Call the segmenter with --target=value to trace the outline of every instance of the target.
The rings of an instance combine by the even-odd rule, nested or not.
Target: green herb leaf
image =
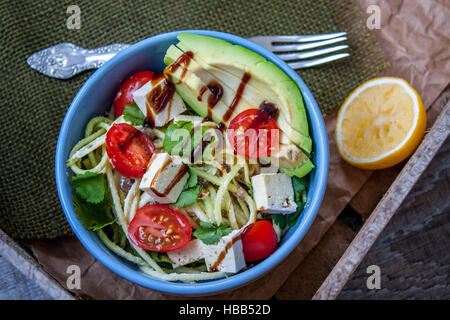
[[[97,173],[87,172],[87,173],[79,175],[72,177],[72,186],[75,190],[76,194],[84,200],[90,203],[99,203],[104,200],[105,196],[105,178],[103,174]]]
[[[148,251],[147,249],[147,252],[149,252],[153,260],[161,267],[169,269],[173,269],[173,266],[174,262],[170,259],[166,253],[162,252]]]
[[[197,186],[198,182],[198,177],[196,172],[190,168],[189,169],[189,177],[186,184],[185,185],[183,189],[184,190],[186,190],[194,187]]]
[[[173,205],[176,207],[185,207],[190,205],[196,202],[198,196],[200,191],[200,187],[198,184],[198,177],[196,172],[189,167],[189,177],[186,183],[183,188],[183,190],[178,198],[176,203]]]
[[[169,125],[166,131],[163,143],[163,147],[165,151],[173,155],[183,156],[184,155],[191,152],[197,146],[202,143],[203,137],[209,128],[206,126],[201,126],[201,130],[199,127],[194,127],[192,122],[188,121],[178,121],[170,125]],[[210,143],[214,141],[212,138]],[[191,139],[188,142],[187,139]],[[206,150],[202,150],[203,152]]]
[[[193,125],[191,122],[183,121],[178,121],[169,125],[165,133],[165,136],[163,142],[163,147],[165,151],[171,154],[182,155],[182,151],[181,148],[184,142],[190,134]],[[176,146],[178,146],[177,150],[173,151]]]
[[[303,209],[303,206],[300,204],[298,204],[296,212],[286,215],[285,216],[286,221],[286,225],[290,227],[294,226],[297,222],[298,218],[300,215]]]
[[[182,191],[175,204],[173,205],[176,207],[185,207],[190,205],[196,202],[198,196],[200,191],[200,187],[201,186],[197,185],[194,187],[192,187]]]
[[[308,185],[308,181],[307,177],[300,178],[293,176],[292,179],[293,186],[294,192],[294,199],[297,204],[301,203],[302,205],[306,204],[302,201],[304,200],[303,193],[307,194],[306,193],[306,192]]]
[[[123,114],[124,120],[133,124],[134,125],[143,125],[145,121],[145,116],[139,108],[136,103],[132,103],[132,104],[125,107]]]
[[[212,223],[204,222],[200,222],[200,228],[193,233],[194,236],[199,239],[204,243],[208,245],[216,244],[223,237],[229,234],[233,230],[228,227],[226,223],[221,223],[223,224],[217,225]]]
[[[80,219],[83,225],[86,229],[95,231],[100,229],[115,222],[118,219],[114,219],[110,213],[111,208],[110,205],[106,199],[100,203],[91,203],[84,200],[76,194],[72,196],[75,211],[77,214],[77,218]]]
[[[175,263],[170,259],[166,253],[162,252],[148,251],[153,259],[155,260],[155,262],[159,263],[163,262],[173,264]]]
[[[273,224],[277,224],[282,231],[286,226],[286,219],[285,215],[281,214],[273,214],[271,215]]]

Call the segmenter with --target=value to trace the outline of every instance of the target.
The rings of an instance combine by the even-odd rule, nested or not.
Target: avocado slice
[[[307,175],[314,167],[314,166],[310,159],[306,159],[305,162],[292,169],[288,168],[280,168],[283,172],[290,176],[295,176],[299,178],[301,178]]]
[[[211,116],[218,122],[222,122],[227,126],[235,116],[253,106],[257,106],[263,101],[260,95],[250,87],[245,87],[241,97],[236,104],[235,109],[230,114],[228,119],[224,120],[224,115],[232,103],[241,82],[241,79],[237,80],[234,76],[222,71],[212,72],[213,68],[203,68],[195,59],[191,59],[186,70],[179,68],[174,72],[165,71],[172,79],[176,78],[175,84],[179,84],[183,83],[192,90],[192,95],[201,96],[201,100],[197,98],[194,108],[208,110],[208,105],[206,102],[210,94],[210,90],[204,90],[199,95],[201,88],[198,87],[198,83],[202,83],[204,88],[211,83],[215,83],[220,86],[221,96],[216,105],[211,109]],[[172,45],[167,51],[164,62],[170,64],[177,60],[184,52]]]
[[[229,68],[234,70],[235,74],[239,74],[239,78],[234,75],[215,66],[206,64],[201,58],[195,56],[190,61],[185,74],[192,73],[204,83],[204,86],[212,81],[219,82],[223,89],[223,95],[221,99],[228,107],[231,103],[241,82],[244,72],[233,67]],[[249,108],[254,108],[260,105],[262,101],[267,100],[277,105],[286,105],[286,100],[281,98],[272,91],[268,90],[263,94],[256,88],[252,86],[248,83],[232,115],[236,115]],[[305,135],[293,129],[286,119],[286,115],[280,110],[278,121],[280,129],[286,133],[295,144],[299,146],[307,153],[311,153],[311,140],[309,135]],[[167,51],[164,60],[167,66],[174,63],[184,52],[173,44]],[[208,105],[193,101],[191,96],[192,108],[199,114],[205,114],[208,109]],[[193,94],[197,96],[200,89],[195,91],[190,77],[185,76],[182,82],[193,90]],[[222,118],[215,116],[217,112],[216,107],[212,111],[212,118],[216,121],[221,122]],[[233,117],[230,117],[224,124],[228,124]],[[292,85],[293,81],[289,80],[288,85]],[[182,92],[177,93],[183,96]]]
[[[210,57],[202,50],[196,50],[186,67],[182,66],[169,74],[178,93],[194,111],[204,117],[208,115],[216,122],[222,122],[223,117],[235,95],[245,71],[243,70],[251,70],[251,80],[247,85],[237,106],[226,124],[239,113],[245,109],[258,107],[265,99],[278,105],[288,106],[288,112],[284,112],[285,108],[279,108],[280,114],[278,120],[280,129],[284,131],[291,141],[302,148],[308,155],[311,150],[311,140],[308,133],[308,127],[301,94],[298,88],[292,80],[273,64],[268,62],[261,56],[245,48],[233,45],[220,39],[198,36],[211,40],[213,48],[222,47],[224,52],[218,54],[217,62],[210,64],[206,62]],[[302,155],[294,164],[292,161],[280,162],[280,168],[288,174],[300,177],[304,176],[314,167],[308,156],[292,144]],[[205,99],[198,99],[201,88],[213,81],[219,83],[223,88],[223,95],[212,110],[208,112],[209,107]],[[273,67],[281,73],[280,83],[284,83],[282,88],[288,97],[279,94],[274,90],[266,90],[270,86],[276,86],[274,81],[265,82],[262,76],[254,76],[252,73],[260,71],[263,75],[273,73]],[[164,59],[165,65],[171,65],[181,57],[184,53],[192,50],[181,42],[176,45],[170,46]],[[304,119],[305,126],[299,126],[303,134],[291,126],[292,120],[290,106],[293,102],[288,99],[291,95],[300,102],[298,109],[304,111],[296,119]],[[240,55],[235,59],[236,53],[230,52],[229,45],[243,50],[246,54]],[[231,53],[233,58],[229,61],[222,62],[220,57]],[[218,50],[212,50],[211,55],[217,55]],[[243,68],[243,64],[250,65]],[[205,95],[210,94],[208,89]]]
[[[200,79],[196,73],[192,72],[190,67],[186,71],[182,68],[177,68],[175,71],[169,72],[167,67],[164,73],[169,76],[175,85],[175,89],[180,96],[184,99],[193,110],[203,117],[210,116],[215,122],[220,123],[228,109],[228,106],[235,93],[230,90],[224,90],[222,98],[218,100],[212,111],[208,114],[209,107],[207,101],[207,96],[211,92],[206,89],[202,96],[202,99],[199,99],[199,93],[206,85],[206,83]],[[169,65],[175,62],[183,53],[181,50],[174,46],[170,46],[163,61],[168,65]],[[230,117],[230,120],[238,114],[234,111]],[[209,81],[216,81],[212,77]],[[190,63],[194,64],[196,62],[192,61]]]
[[[259,99],[248,99],[248,103],[253,103],[253,107],[258,107],[262,100],[267,100],[276,104],[280,111],[279,128],[287,133],[291,140],[309,154],[311,150],[311,141],[308,130],[308,123],[301,93],[295,82],[274,64],[255,52],[238,45],[234,45],[224,40],[210,37],[187,33],[182,33],[177,37],[180,41],[176,46],[185,52],[189,51],[193,52],[194,60],[205,70],[213,74],[218,78],[222,78],[227,74],[233,76],[235,85],[241,81],[243,73],[248,71],[252,76],[246,87],[243,98],[245,100],[253,89]],[[226,83],[233,83],[228,77]],[[195,73],[200,72],[196,69]]]

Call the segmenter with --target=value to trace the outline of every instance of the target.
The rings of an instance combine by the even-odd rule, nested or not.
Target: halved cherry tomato
[[[134,102],[133,96],[133,92],[137,90],[152,79],[154,73],[151,71],[141,71],[129,77],[120,87],[116,94],[113,105],[114,109],[114,113],[117,118],[123,113],[125,106],[129,105]]]
[[[143,176],[146,171],[148,163],[156,149],[153,143],[145,134],[128,124],[124,123],[114,124],[107,133],[105,142],[107,153],[115,169],[123,176],[131,178],[138,178]]]
[[[274,147],[274,145],[278,140],[278,126],[276,120],[264,109],[247,109],[236,116],[231,122],[228,128],[227,133],[228,140],[234,149],[234,153],[250,158],[258,158],[266,156],[269,156]]]
[[[178,250],[186,246],[190,240],[191,236],[191,225],[188,219],[182,213],[167,205],[159,204],[147,205],[139,209],[130,223],[128,229],[128,235],[130,240],[136,245],[141,248],[152,251],[165,252]]]
[[[277,247],[277,237],[272,225],[269,221],[265,220],[259,220],[248,226],[243,230],[242,235],[242,241],[244,257],[247,262],[257,261],[263,259],[267,257],[275,251]]]

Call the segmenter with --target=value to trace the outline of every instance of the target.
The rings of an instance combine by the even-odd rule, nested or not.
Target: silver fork
[[[113,44],[93,49],[86,49],[75,45],[71,43],[61,43],[37,52],[28,57],[27,62],[31,68],[50,77],[61,79],[68,79],[88,69],[96,69],[100,67],[118,53],[131,45],[127,44]],[[301,51],[325,46],[347,40],[345,31],[339,33],[315,35],[287,36],[257,36],[248,39],[254,42],[277,54],[282,60],[291,61],[306,59],[308,60],[287,63],[292,69],[300,69],[315,66],[347,57],[350,53],[341,53],[314,59],[308,59],[310,58],[327,54],[348,48],[348,45],[341,45],[315,50],[301,52]],[[292,43],[290,44],[278,44],[280,43]],[[291,52],[289,53],[279,53],[281,52]]]
[[[328,54],[349,48],[349,45],[339,45],[316,50],[304,51],[305,50],[326,46],[347,40],[346,32],[337,32],[339,33],[312,35],[308,35],[290,36],[286,35],[272,36],[259,36],[248,38],[252,41],[271,51],[284,61],[293,61],[307,59],[307,60],[295,62],[289,62],[288,65],[293,69],[299,69],[311,67],[338,60],[349,56],[349,53],[340,53],[332,55],[328,55]],[[312,59],[309,58],[326,55],[328,56]],[[291,52],[289,53],[282,53],[284,52]]]

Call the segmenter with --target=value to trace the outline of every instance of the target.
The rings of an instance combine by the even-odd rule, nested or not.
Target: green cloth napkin
[[[1,134],[0,197],[0,227],[12,237],[21,239],[57,237],[71,232],[58,200],[54,176],[54,156],[59,129],[66,111],[77,92],[92,72],[86,72],[69,80],[52,79],[40,74],[28,67],[26,60],[28,56],[39,50],[61,42],[70,42],[87,48],[91,48],[113,43],[133,43],[156,34],[183,29],[207,29],[228,32],[244,37],[283,34],[315,34],[348,31],[352,56],[345,60],[312,69],[298,71],[314,95],[323,114],[338,107],[353,88],[387,67],[388,63],[374,36],[365,27],[365,18],[359,7],[352,0],[336,1],[321,0],[229,1],[176,0],[152,1],[10,1],[2,0],[0,4],[0,91],[2,115],[0,119]],[[66,27],[68,5],[77,4],[81,10],[81,29],[72,31]]]

